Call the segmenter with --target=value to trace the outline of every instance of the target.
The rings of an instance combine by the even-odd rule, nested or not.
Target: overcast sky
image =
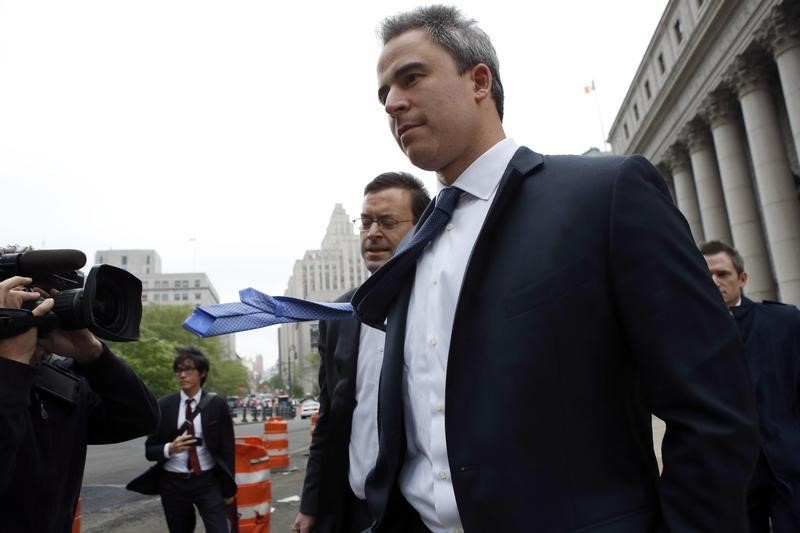
[[[394,143],[376,93],[377,23],[385,16],[428,2],[398,1],[345,2],[189,1],[0,1],[0,244],[30,244],[37,248],[78,248],[92,261],[97,249],[156,249],[165,272],[207,272],[224,303],[238,299],[238,289],[251,286],[270,294],[283,294],[294,262],[308,249],[318,248],[335,203],[342,203],[353,218],[360,212],[362,185],[386,170],[414,171],[435,191],[435,175],[415,170]],[[493,38],[506,95],[505,132],[517,142],[543,153],[581,153],[594,146],[601,147],[668,0],[483,0],[457,2]],[[237,335],[237,351],[247,359],[262,353],[268,365],[277,361],[277,336],[272,328]],[[587,96],[583,87],[594,80],[597,91]]]

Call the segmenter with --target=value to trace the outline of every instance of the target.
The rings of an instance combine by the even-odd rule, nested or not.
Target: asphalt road
[[[141,495],[125,490],[126,483],[147,469],[152,464],[144,459],[144,437],[116,445],[89,446],[82,491],[81,532],[86,533],[167,533],[159,497]],[[307,457],[310,421],[298,419],[288,421],[290,468],[286,471],[273,471],[271,475],[273,500],[270,521],[270,530],[279,532],[290,531],[290,525],[297,513]],[[263,435],[263,422],[246,424],[238,424],[235,429],[236,435]],[[202,522],[198,519],[198,532],[204,532]]]

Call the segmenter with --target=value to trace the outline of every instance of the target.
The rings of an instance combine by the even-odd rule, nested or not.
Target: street
[[[159,497],[145,496],[125,490],[126,483],[146,470],[152,464],[144,458],[144,437],[127,442],[113,445],[90,446],[88,451],[82,493],[82,503],[81,532],[86,533],[160,533],[167,532]],[[271,531],[288,531],[298,511],[309,441],[310,420],[288,420],[290,467],[286,472],[273,471],[271,475],[272,483],[272,514],[270,520]],[[237,436],[252,435],[263,436],[263,422],[236,424],[235,431]],[[282,503],[277,501],[297,495],[297,501]],[[205,532],[201,522],[198,517],[197,532]]]
[[[82,494],[82,533],[162,533],[167,531],[158,497],[141,495],[127,491],[124,485],[151,465],[144,457],[144,438],[118,444],[89,447]],[[270,530],[274,532],[287,532],[298,511],[308,449],[310,420],[297,419],[288,421],[290,464],[289,470],[284,472],[272,471],[272,514],[270,520]],[[661,467],[661,442],[663,438],[665,427],[663,422],[653,417],[653,433],[656,456]],[[235,428],[236,435],[263,435],[263,422],[238,424]],[[198,532],[205,532],[201,522],[198,517]],[[287,502],[279,502],[287,498],[292,500]]]

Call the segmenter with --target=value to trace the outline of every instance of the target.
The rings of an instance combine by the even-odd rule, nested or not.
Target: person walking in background
[[[745,344],[747,362],[759,417],[761,448],[757,465],[748,490],[747,501],[751,533],[786,533],[800,531],[800,311],[794,306],[768,301],[757,303],[746,297],[744,291],[748,278],[743,259],[736,249],[720,241],[709,241],[700,247],[712,277],[725,303],[735,320]]]
[[[361,532],[373,522],[366,504],[364,488],[367,474],[374,465],[378,450],[377,419],[377,389],[384,344],[384,332],[361,324],[357,320],[320,321],[319,351],[320,417],[312,439],[299,514],[293,523],[293,530],[303,533]],[[361,236],[361,255],[368,270],[373,273],[388,260],[429,203],[430,198],[422,183],[412,175],[401,172],[388,172],[375,177],[365,188],[361,216],[353,221]],[[337,301],[349,301],[353,291],[349,291]]]
[[[234,454],[235,446],[233,424],[228,405],[221,397],[214,395],[202,406],[207,393],[201,390],[210,370],[210,364],[204,353],[194,346],[179,347],[173,365],[180,391],[159,399],[161,421],[156,431],[149,436],[145,443],[146,459],[158,462],[148,471],[128,485],[128,489],[146,493],[156,492],[160,495],[168,528],[171,533],[188,533],[194,531],[196,523],[195,506],[199,513],[207,533],[229,532],[227,506],[233,504],[236,492],[234,469]],[[203,407],[199,413],[193,413],[199,406]]]

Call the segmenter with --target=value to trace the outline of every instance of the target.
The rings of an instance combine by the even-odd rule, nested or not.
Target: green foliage
[[[194,345],[200,348],[209,359],[211,370],[203,388],[224,395],[237,394],[242,386],[247,389],[247,370],[237,359],[225,359],[233,354],[225,354],[223,344],[219,338],[214,337],[203,339],[198,338],[182,327],[182,323],[193,310],[192,306],[149,305],[143,308],[143,315],[141,325],[141,336],[139,342],[119,343],[111,343],[112,350],[124,359],[141,378],[156,396],[162,396],[178,389],[172,366],[175,355],[175,348],[186,345]]]
[[[268,384],[272,391],[276,392],[284,389],[285,384],[282,377],[278,374],[274,374],[268,381]]]

